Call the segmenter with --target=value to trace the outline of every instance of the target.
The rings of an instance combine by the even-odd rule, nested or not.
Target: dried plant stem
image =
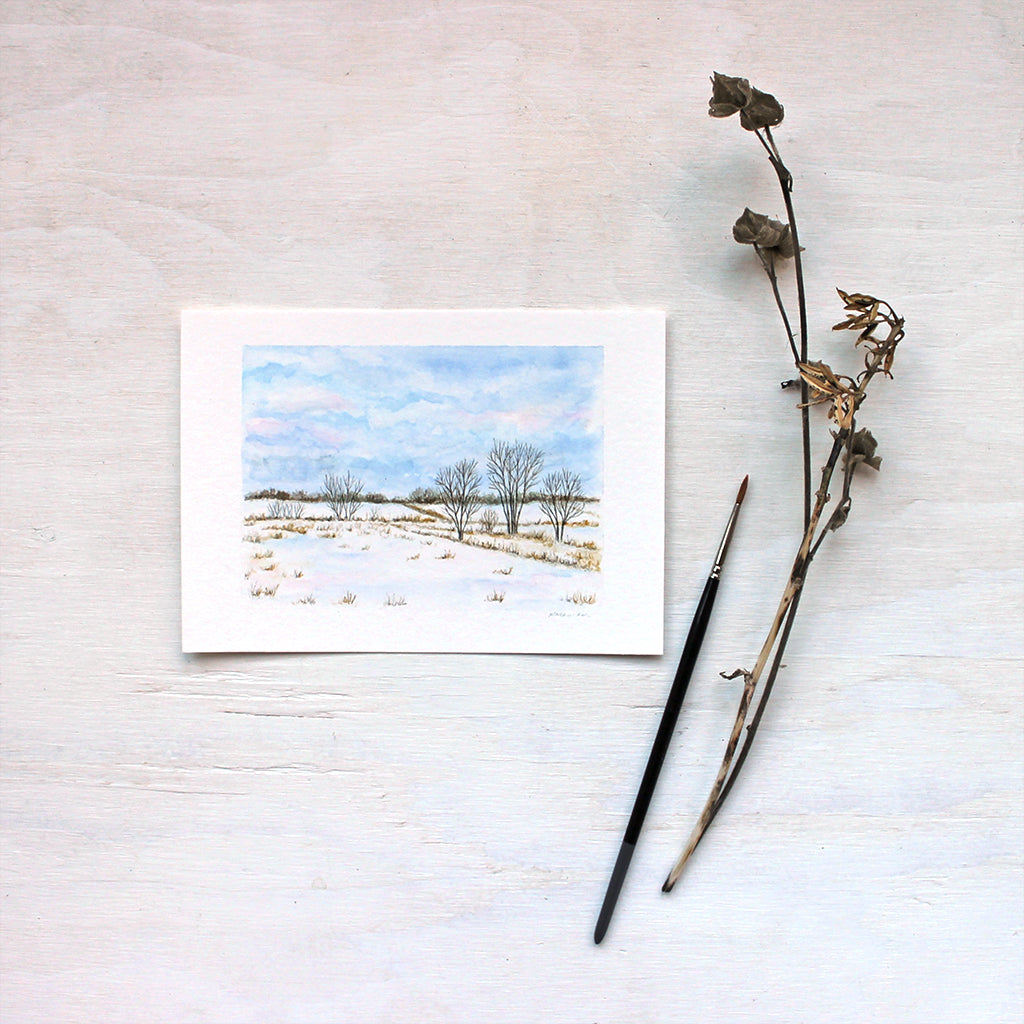
[[[779,287],[778,276],[775,267],[774,255],[770,250],[766,252],[755,244],[754,249],[768,278],[777,307],[781,316],[789,345],[795,364],[800,365],[800,356],[796,346],[796,341]]]
[[[802,586],[795,595],[789,607],[767,677],[755,710],[746,731],[746,735],[726,780],[715,802],[708,820],[708,827],[714,819],[729,793],[739,773],[752,745],[756,732],[767,707],[767,703],[779,671],[803,591]]]
[[[793,258],[798,310],[799,344],[795,344],[787,315],[778,288],[773,261],[769,270],[762,256],[762,261],[771,282],[775,299],[781,313],[796,364],[806,363],[808,359],[808,326],[805,287],[798,230],[792,198],[793,176],[782,160],[770,127],[754,132],[768,154],[769,161],[776,173],[782,194],[793,242]],[[808,384],[801,378],[801,429],[803,464],[803,523],[806,530],[811,514],[811,481],[810,430],[808,408]]]
[[[845,520],[850,505],[850,488],[855,462],[851,455],[851,445],[854,434],[854,413],[864,398],[871,379],[882,369],[888,349],[883,347],[869,355],[866,366],[856,385],[845,398],[849,412],[848,422],[833,433],[833,442],[821,476],[810,517],[793,564],[787,584],[753,670],[734,673],[730,678],[743,674],[744,687],[723,759],[710,793],[686,845],[663,886],[663,891],[670,891],[719,810],[745,760],[762,717],[786,647],[809,567],[824,538]],[[841,499],[822,527],[821,518],[831,498],[830,489],[840,455],[846,452]],[[751,705],[770,660],[771,665],[760,693],[755,712],[741,748],[739,744]],[[889,341],[897,340],[903,326],[901,321],[892,330]]]
[[[783,647],[780,641],[780,634],[791,619],[791,611],[802,590],[812,555],[814,541],[823,511],[829,499],[829,486],[840,453],[846,444],[847,430],[840,430],[836,436],[828,459],[822,470],[821,481],[804,535],[776,613],[753,670],[739,673],[744,676],[744,686],[736,716],[723,759],[711,791],[687,844],[663,886],[664,892],[671,890],[716,814],[730,771],[751,703],[764,672],[778,644],[779,648],[773,667],[772,678],[776,674]],[[758,708],[764,707],[764,694]],[[788,641],[788,628],[784,634]]]
[[[827,363],[808,360],[808,323],[802,258],[793,204],[793,177],[783,161],[771,129],[783,121],[784,109],[775,97],[751,86],[747,79],[714,73],[708,113],[715,118],[728,118],[739,112],[741,127],[755,134],[777,176],[788,218],[786,225],[747,208],[732,228],[736,242],[751,245],[768,277],[799,377],[803,467],[803,532],[782,597],[753,669],[736,671],[725,678],[743,677],[743,687],[731,732],[712,789],[682,853],[662,887],[670,891],[728,795],[748,755],[783,660],[810,566],[827,535],[845,524],[851,507],[850,491],[855,466],[863,464],[877,471],[881,460],[876,454],[877,443],[869,431],[856,428],[856,414],[876,373],[890,377],[895,350],[904,335],[904,322],[888,303],[862,293],[838,290],[847,318],[832,329],[859,331],[855,346],[864,345],[864,368],[854,377],[833,371]],[[809,406],[828,403],[828,417],[835,423],[830,451],[821,472],[818,489],[812,492]],[[799,325],[795,333],[780,288],[777,260],[793,258]],[[843,458],[841,494],[826,518],[825,512],[841,454]]]

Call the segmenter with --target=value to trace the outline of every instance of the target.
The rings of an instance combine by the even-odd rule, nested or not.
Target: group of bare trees
[[[584,510],[586,498],[580,476],[564,468],[550,472],[540,479],[545,457],[541,449],[525,441],[512,442],[495,440],[487,457],[486,468],[487,479],[497,498],[508,535],[518,534],[523,507],[533,498],[537,499],[542,512],[552,527],[556,541],[564,540],[566,527],[578,518]],[[440,470],[435,477],[436,491],[429,494],[441,504],[454,527],[458,539],[462,540],[475,514],[489,499],[483,493],[484,482],[476,460],[463,459]],[[362,482],[349,471],[342,476],[330,472],[324,475],[321,497],[336,519],[352,519],[365,500]],[[492,529],[497,523],[497,516],[489,509],[493,518]],[[419,487],[425,498],[428,492]]]
[[[323,501],[327,504],[336,519],[352,519],[363,503],[363,482],[355,478],[349,470],[343,477],[331,473],[325,474],[322,492]]]
[[[523,508],[537,488],[544,463],[544,452],[526,441],[511,442],[495,440],[487,459],[486,469],[488,480],[496,495],[504,518],[507,534],[514,535],[518,533]],[[442,469],[435,478],[441,502],[456,531],[457,537],[461,541],[474,514],[483,503],[483,482],[475,460],[465,459]],[[565,528],[581,514],[585,507],[585,497],[580,476],[564,468],[545,475],[539,486],[540,508],[553,527],[556,541],[564,540]]]
[[[553,527],[556,541],[561,542],[564,538],[565,528],[579,517],[584,510],[585,504],[580,476],[564,469],[545,475],[542,485],[540,505],[541,510]]]

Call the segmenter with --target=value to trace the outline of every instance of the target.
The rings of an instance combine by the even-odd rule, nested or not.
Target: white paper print
[[[658,312],[529,310],[413,311],[248,309],[186,311],[182,321],[182,495],[183,647],[185,651],[430,651],[660,654],[662,649],[664,393],[664,315]]]

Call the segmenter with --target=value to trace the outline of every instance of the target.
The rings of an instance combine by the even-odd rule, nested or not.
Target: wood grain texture
[[[1011,1022],[1022,1015],[1022,578],[1021,11],[1007,0],[898,4],[596,2],[37,2],[5,0],[2,19],[3,179],[3,1022],[503,1022]],[[233,304],[332,306],[657,306],[669,311],[666,654],[664,659],[444,656],[182,657],[178,603],[178,312],[185,306]],[[873,394],[861,420],[879,437],[883,471],[860,487],[851,519],[817,561],[781,677],[746,772],[674,894],[658,891],[712,781],[738,690],[716,674],[750,662],[771,617],[796,543],[799,477],[792,401],[776,388],[790,370],[763,279],[728,231],[745,204],[778,217],[782,205],[752,137],[705,115],[710,71],[747,75],[787,105],[778,140],[795,174],[816,354],[840,362],[834,285],[886,296],[908,320],[895,380]],[[737,480],[752,481],[710,634],[610,934],[598,949],[589,938],[679,649]]]

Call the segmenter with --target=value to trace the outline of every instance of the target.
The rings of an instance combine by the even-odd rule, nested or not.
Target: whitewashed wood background
[[[752,1022],[1011,1022],[1022,1018],[1022,481],[1021,12],[1014,0],[884,2],[448,2],[413,0],[214,2],[3,2],[3,28],[3,984],[3,1022],[247,1022]],[[202,303],[343,306],[657,306],[669,311],[666,657],[650,659],[452,656],[184,657],[178,652],[178,311]],[[729,230],[744,205],[781,215],[772,175],[751,135],[705,115],[710,71],[747,75],[787,105],[778,139],[795,173],[817,357],[843,363],[833,285],[889,297],[908,321],[895,379],[873,394],[861,418],[879,437],[884,469],[860,488],[851,520],[817,562],[783,673],[746,774],[674,894],[659,892],[714,774],[738,690],[716,673],[752,662],[794,551],[799,490],[793,401],[776,387],[791,370],[763,277]],[[753,482],[713,627],[609,938],[595,948],[592,927],[679,650],[730,496],[746,471]]]

